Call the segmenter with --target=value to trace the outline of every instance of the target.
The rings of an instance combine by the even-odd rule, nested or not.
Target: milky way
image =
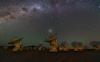
[[[100,24],[100,1],[98,0],[0,0],[0,35],[1,43],[6,43],[10,40],[9,39],[15,36],[22,37],[24,37],[23,43],[25,43],[25,45],[30,44],[36,44],[40,42],[42,42],[48,37],[46,37],[48,34],[48,29],[50,33],[52,31],[53,31],[57,32],[59,40],[60,43],[63,40],[69,41],[70,42],[74,40],[78,41],[87,42],[93,40],[100,40],[100,28],[99,30]]]

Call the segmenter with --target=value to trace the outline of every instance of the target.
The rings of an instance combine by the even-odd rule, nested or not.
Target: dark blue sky
[[[71,42],[75,40],[76,41],[80,41],[86,43],[89,41],[94,40],[100,40],[100,1],[98,0],[0,0],[0,40],[1,40],[0,42],[4,44],[5,43],[9,42],[11,38],[15,37],[13,36],[24,37],[23,43],[27,45],[30,44],[37,44],[44,41],[47,37],[48,33],[48,30],[51,29],[56,32],[58,33],[59,42],[62,42],[60,41],[65,40]]]

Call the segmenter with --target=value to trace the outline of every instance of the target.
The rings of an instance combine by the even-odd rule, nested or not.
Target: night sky
[[[89,41],[96,40],[100,40],[100,0],[0,0],[0,42],[1,44],[5,44],[10,41],[11,38],[16,37],[24,37],[23,43],[25,44],[23,45],[37,44],[42,42],[47,38],[49,33],[48,30],[50,31],[51,30],[57,33],[57,35],[60,43],[63,40],[70,42],[75,41],[79,41],[84,43],[88,43]]]

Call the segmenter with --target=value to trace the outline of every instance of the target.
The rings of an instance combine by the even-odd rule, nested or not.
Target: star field
[[[81,41],[85,43],[92,40],[100,40],[100,28],[99,30],[100,24],[100,1],[98,0],[0,0],[0,35],[1,43],[6,43],[10,40],[9,39],[13,37],[13,36],[24,37],[23,43],[24,41],[25,45],[30,44],[36,44],[45,40],[45,39],[48,34],[48,29],[50,33],[52,30],[58,33],[59,42],[61,42],[63,40],[69,41],[70,42],[75,40],[77,41]]]

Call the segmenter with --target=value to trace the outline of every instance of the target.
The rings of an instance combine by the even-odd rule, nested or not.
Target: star
[[[100,8],[100,5],[97,7]]]
[[[48,32],[51,33],[52,33],[53,30],[52,29],[48,29]]]

